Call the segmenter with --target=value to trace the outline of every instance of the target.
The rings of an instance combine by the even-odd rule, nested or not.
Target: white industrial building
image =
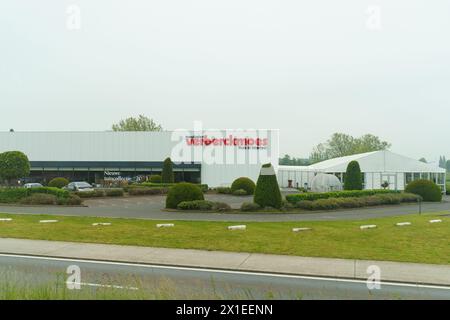
[[[324,173],[336,175],[342,183],[345,179],[345,174],[348,164],[352,161],[358,161],[363,175],[363,183],[364,189],[381,189],[384,182],[388,183],[388,188],[394,190],[404,190],[407,184],[413,180],[424,179],[428,179],[434,181],[445,193],[446,170],[432,164],[429,164],[387,151],[376,151],[366,153],[331,159],[308,166],[279,166],[278,177],[279,182],[282,187],[297,187],[310,188],[312,181],[316,174],[320,173]]]
[[[174,164],[175,180],[207,184],[212,187],[230,185],[237,178],[243,176],[256,180],[262,164],[270,162],[277,166],[279,154],[278,149],[278,130],[178,130],[158,132],[0,132],[0,152],[11,151],[21,151],[28,156],[31,166],[31,173],[29,177],[24,177],[23,181],[46,182],[55,177],[65,177],[72,181],[84,180],[93,183],[101,183],[107,180],[131,180],[161,173],[164,160],[170,156]]]

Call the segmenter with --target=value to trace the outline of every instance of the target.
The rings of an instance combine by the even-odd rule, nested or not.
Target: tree
[[[427,160],[423,157],[419,159],[420,162],[427,163]]]
[[[446,163],[446,168],[449,173],[450,171],[450,160],[447,160]]]
[[[445,156],[440,156],[439,163],[439,167],[445,169],[446,169],[446,167],[447,161]]]
[[[112,130],[115,131],[158,131],[156,132],[162,131],[162,126],[154,122],[154,120],[144,116],[145,115],[139,115],[138,118],[130,117],[126,119],[122,120],[117,124],[112,124]]]
[[[266,207],[280,208],[282,204],[282,198],[275,171],[270,163],[262,166],[262,168],[257,182],[255,191],[254,196],[254,202],[263,208]]]
[[[170,158],[166,158],[164,161],[163,166],[161,177],[162,177],[162,183],[174,183],[173,163],[172,162]]]
[[[317,145],[313,150],[310,156],[310,159],[313,163],[333,158],[341,157],[355,154],[390,149],[391,144],[385,141],[383,141],[378,137],[371,134],[367,134],[356,138],[344,133],[334,133],[331,138],[324,143]]]
[[[279,165],[294,166],[306,166],[310,164],[310,163],[309,159],[305,159],[292,157],[290,155],[286,154],[284,157],[279,159]]]
[[[362,176],[360,167],[358,162],[356,161],[351,161],[348,165],[347,167],[344,184],[344,190],[362,190]]]
[[[0,154],[0,177],[2,180],[6,180],[9,184],[13,179],[17,179],[28,176],[30,172],[30,164],[27,156],[23,153],[19,151],[9,151]]]

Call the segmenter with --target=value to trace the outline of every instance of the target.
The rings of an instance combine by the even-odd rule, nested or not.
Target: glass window
[[[413,178],[413,174],[411,173],[405,173],[405,183],[408,184],[412,181]]]
[[[421,177],[420,173],[414,173],[413,176],[414,176],[414,180],[418,180],[422,178]]]

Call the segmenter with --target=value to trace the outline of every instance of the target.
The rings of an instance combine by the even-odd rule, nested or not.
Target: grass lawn
[[[0,214],[0,218],[12,218],[12,221],[0,221],[0,237],[53,240],[143,246],[250,252],[305,256],[383,260],[440,264],[450,264],[450,217],[440,216],[443,222],[430,224],[428,220],[437,218],[439,213],[411,215],[399,217],[379,218],[361,221],[267,222],[248,222],[246,231],[228,231],[227,226],[233,224],[243,224],[243,222],[223,222],[173,221],[175,228],[156,228],[156,223],[169,223],[169,221],[60,216]],[[296,233],[292,232],[292,227],[312,227],[311,231]],[[379,228],[360,231],[359,226],[364,224],[376,224]],[[400,227],[394,226],[395,222],[412,221],[412,226]],[[47,224],[37,223],[43,219],[56,219],[60,222]],[[95,222],[111,222],[112,226],[91,226]]]

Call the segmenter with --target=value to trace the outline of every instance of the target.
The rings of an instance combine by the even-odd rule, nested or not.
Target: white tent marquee
[[[389,186],[388,188],[394,190],[403,190],[408,183],[414,180],[423,179],[428,179],[433,181],[441,187],[445,193],[445,176],[446,170],[432,164],[425,163],[388,151],[375,151],[366,153],[331,159],[308,166],[301,167],[289,166],[279,166],[278,175],[279,182],[282,187],[305,187],[310,188],[312,180],[316,174],[321,173],[335,174],[342,183],[345,179],[345,174],[348,164],[352,161],[358,161],[362,171],[365,189],[381,189],[384,182],[388,182]]]

